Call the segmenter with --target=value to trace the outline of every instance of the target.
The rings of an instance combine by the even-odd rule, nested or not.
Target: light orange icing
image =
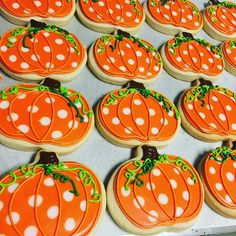
[[[42,29],[35,34],[32,33],[32,38],[25,36],[34,30],[36,28],[29,28],[23,27],[12,30],[4,34],[0,42],[0,60],[4,67],[11,72],[17,74],[34,74],[46,77],[55,74],[67,74],[79,69],[84,59],[86,52],[80,41],[73,35],[65,32],[66,31],[59,32],[57,27],[52,26],[48,26],[48,28]]]
[[[236,68],[236,40],[228,40],[226,41],[225,41],[222,47],[222,51],[225,58],[230,64],[231,65]],[[231,47],[231,43],[233,44]]]
[[[135,225],[140,228],[148,229],[160,226],[169,226],[193,220],[200,212],[204,199],[203,194],[203,190],[201,185],[201,181],[196,171],[189,162],[184,160],[185,168],[187,165],[187,170],[183,170],[183,161],[178,161],[178,166],[174,163],[179,157],[168,155],[169,162],[157,163],[149,173],[140,175],[139,177],[143,182],[143,186],[138,186],[132,182],[133,178],[132,178],[127,190],[125,187],[128,174],[132,175],[138,167],[137,163],[133,162],[129,162],[121,167],[116,174],[114,182],[114,192],[118,205],[125,216]],[[193,174],[196,176],[196,181],[192,180]],[[142,172],[141,168],[136,174],[136,175]]]
[[[92,118],[89,118],[89,113],[91,112],[91,108],[83,96],[72,90],[68,90],[71,94],[69,98],[73,101],[80,96],[80,100],[75,103],[83,117],[85,121],[81,122],[81,118],[77,116],[76,110],[73,106],[69,106],[69,101],[61,95],[45,90],[33,89],[40,85],[32,84],[20,84],[15,86],[18,92],[14,93],[9,92],[15,88],[13,87],[9,88],[2,91],[0,101],[0,115],[1,119],[0,128],[0,133],[8,138],[26,141],[37,145],[44,144],[48,144],[60,146],[71,146],[80,143],[86,136],[91,128],[92,123]],[[90,111],[86,115],[83,111]],[[6,99],[3,94],[8,94]]]
[[[162,5],[161,0],[148,0],[148,9],[154,19],[158,22],[162,24],[172,25],[178,27],[183,27],[187,29],[194,30],[195,30],[199,29],[202,25],[202,17],[201,13],[198,9],[191,1],[175,0],[168,0],[165,5]]]
[[[140,39],[136,42],[134,37],[130,35],[130,38],[122,37],[119,39],[120,35],[115,36],[109,35],[104,35],[96,41],[93,53],[97,64],[102,71],[110,76],[118,76],[127,78],[131,80],[135,78],[141,78],[146,80],[154,78],[160,73],[162,65],[161,59],[157,49],[153,47],[150,43]],[[113,46],[116,49],[112,49]]]
[[[190,40],[187,42],[183,42],[178,46],[174,49],[170,46],[176,44],[176,38],[175,38],[168,41],[165,46],[165,54],[167,58],[171,65],[180,70],[188,72],[202,73],[211,76],[217,76],[223,71],[224,67],[224,61],[218,50],[214,53],[211,49],[212,45],[205,46],[195,40]],[[208,43],[204,40],[201,40],[205,43]]]
[[[79,0],[79,6],[84,16],[93,22],[101,24],[107,24],[111,25],[124,27],[129,28],[139,26],[142,21],[144,14],[142,6],[138,0],[130,1],[132,0],[100,0],[96,1],[88,0]]]

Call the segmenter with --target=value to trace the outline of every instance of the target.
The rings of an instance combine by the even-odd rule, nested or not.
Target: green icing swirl
[[[236,152],[235,150],[231,150],[230,148],[226,146],[221,146],[223,147],[218,147],[211,152],[209,158],[210,160],[214,160],[218,162],[223,163],[229,158],[233,159],[235,162],[236,158]]]
[[[229,42],[230,46],[229,49],[234,48],[236,47],[236,40],[232,40]]]

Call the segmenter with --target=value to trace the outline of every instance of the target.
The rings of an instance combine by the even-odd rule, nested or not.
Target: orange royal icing
[[[167,58],[171,65],[180,70],[188,72],[202,73],[211,76],[217,76],[223,71],[224,67],[224,62],[220,52],[218,48],[209,44],[205,40],[201,39],[192,39],[184,37],[176,37],[168,41],[165,46],[165,54]]]
[[[93,53],[97,64],[102,71],[110,76],[117,76],[124,77],[129,79],[140,78],[147,80],[156,77],[160,72],[162,65],[161,59],[159,54],[156,48],[155,48],[149,43],[141,39],[137,39],[133,36],[125,37],[121,35],[104,35],[96,41]]]
[[[201,181],[196,171],[190,163],[179,157],[164,154],[166,155],[161,156],[161,160],[157,160],[153,168],[148,173],[144,174],[142,167],[144,164],[144,160],[129,162],[121,167],[116,174],[114,182],[114,192],[118,205],[125,216],[135,225],[140,228],[147,229],[160,226],[169,226],[184,222],[192,221],[200,212],[204,199],[203,194],[203,190],[201,185]],[[142,183],[140,187],[135,181],[135,176],[138,183]],[[127,180],[129,176],[131,180]]]
[[[195,30],[199,29],[202,25],[202,16],[200,11],[199,10],[192,2],[183,0],[168,0],[164,5],[161,0],[148,0],[148,9],[153,18],[158,22],[162,24],[172,25],[178,27],[183,27],[187,29],[194,30]]]
[[[0,59],[3,66],[12,73],[19,74],[34,74],[46,77],[55,74],[62,74],[71,73],[79,68],[84,59],[86,52],[80,41],[73,35],[68,33],[68,32],[54,26],[47,26],[43,29],[21,27],[7,32],[3,36],[0,42]]]
[[[42,87],[41,85],[33,84],[19,84],[1,91],[0,104],[0,115],[1,119],[0,128],[0,133],[3,135],[13,139],[23,140],[37,145],[42,144],[48,144],[60,146],[69,146],[74,145],[82,141],[90,129],[93,122],[91,117],[92,111],[90,106],[82,95],[72,90],[67,90],[63,87],[61,87],[62,91],[67,94],[66,97],[56,93],[50,92],[48,87]],[[74,106],[69,105],[69,100],[74,101]]]
[[[101,216],[101,212],[103,201],[97,202],[93,202],[94,183],[95,183],[97,193],[101,193],[102,188],[98,179],[94,173],[87,167],[81,164],[73,162],[65,162],[63,166],[64,170],[59,169],[54,171],[58,176],[63,175],[73,180],[79,195],[77,196],[71,192],[72,186],[70,181],[63,183],[59,179],[55,179],[52,174],[46,176],[45,171],[42,167],[33,168],[33,166],[25,165],[23,169],[28,175],[24,175],[20,169],[14,171],[2,178],[0,182],[0,235],[20,235],[29,236],[44,235],[63,236],[76,235],[85,236],[89,235],[96,225]],[[12,182],[12,176],[23,177],[17,179],[14,184]],[[85,180],[90,177],[94,182],[89,184]],[[8,183],[12,183],[8,186],[2,187],[2,183],[8,185]]]
[[[229,2],[222,2],[222,3],[215,5],[210,6],[205,9],[205,16],[207,20],[212,26],[215,29],[226,35],[231,35],[235,34],[236,30],[236,4]],[[226,5],[228,4],[234,4],[234,6],[232,7],[227,7]]]
[[[0,7],[6,11],[8,13],[12,15],[20,18],[39,17],[46,18],[53,17],[60,18],[65,17],[72,11],[74,4],[74,0],[46,0],[48,1],[42,0],[44,1],[38,0],[35,1],[31,0],[0,0]]]
[[[132,0],[100,0],[96,1],[92,0],[79,0],[79,6],[82,12],[86,18],[95,23],[103,24],[107,24],[116,26],[125,27],[129,28],[138,26],[142,21],[144,14],[142,6],[138,0],[130,1]]]
[[[186,91],[182,99],[181,106],[183,113],[185,117],[192,126],[201,132],[209,134],[215,134],[223,136],[230,135],[236,135],[236,118],[235,114],[236,110],[236,94],[229,90],[218,86],[212,86],[204,85],[202,86],[194,87]]]
[[[225,41],[222,47],[222,51],[225,58],[230,64],[231,65],[236,68],[236,40],[228,40],[226,41]]]
[[[230,149],[226,147],[220,147],[222,148],[217,148],[210,153],[206,158],[203,165],[202,172],[204,181],[207,187],[211,194],[220,204],[224,206],[232,209],[236,209],[236,189],[235,182],[236,174],[235,176],[236,163],[235,159],[236,151]],[[230,154],[224,161],[225,154]]]

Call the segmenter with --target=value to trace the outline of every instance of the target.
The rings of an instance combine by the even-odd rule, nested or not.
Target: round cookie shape
[[[169,0],[165,1],[161,0],[149,0],[144,3],[144,8],[146,16],[146,20],[149,25],[156,30],[162,33],[173,35],[175,35],[181,32],[188,32],[194,34],[198,33],[201,29],[203,25],[203,18],[201,13],[197,7],[191,1],[185,0]]]
[[[138,148],[138,156],[128,161],[123,164],[115,171],[108,184],[107,193],[107,201],[109,210],[116,223],[129,232],[134,234],[153,235],[165,231],[180,231],[192,226],[201,211],[204,199],[204,194],[201,180],[197,172],[192,165],[181,157],[172,155],[164,154],[161,155],[152,150],[154,147],[144,146]]]
[[[37,155],[44,159],[34,164],[26,164],[13,171],[10,171],[7,175],[0,179],[0,202],[1,206],[0,215],[0,222],[1,226],[0,231],[0,235],[22,235],[26,236],[41,235],[55,236],[64,235],[78,235],[85,236],[90,235],[98,224],[105,209],[106,202],[105,197],[105,191],[102,183],[93,171],[82,164],[75,162],[59,162],[54,152],[40,151]],[[47,159],[50,158],[52,162]]]
[[[39,0],[35,1],[31,0],[0,0],[0,11],[1,15],[11,22],[17,25],[24,25],[32,19],[44,22],[48,24],[66,25],[75,13],[76,5],[74,0],[53,0],[43,1]]]
[[[142,83],[146,84],[153,82],[160,73],[162,68],[162,61],[157,49],[152,45],[146,41],[142,39],[132,36],[128,33],[118,30],[118,35],[104,35],[97,40],[90,49],[89,56],[89,65],[93,72],[102,80],[109,83],[122,85],[126,83],[131,80]]]
[[[213,142],[226,140],[230,139],[234,140],[236,137],[236,119],[235,115],[236,109],[236,94],[229,90],[216,85],[215,86],[206,84],[193,87],[184,92],[179,101],[178,108],[180,112],[182,124],[185,129],[193,136],[197,138],[201,139],[205,141],[213,141]]]
[[[3,90],[0,93],[0,115],[1,119],[0,130],[0,142],[14,149],[27,150],[34,150],[43,148],[55,151],[59,153],[66,153],[72,151],[86,141],[94,126],[94,121],[92,109],[84,97],[80,93],[70,89],[68,89],[60,85],[56,87],[45,84],[18,84]]]
[[[204,12],[204,18],[203,16],[204,23],[203,27],[206,32],[213,38],[220,41],[224,41],[224,40],[236,38],[236,4],[232,2],[225,1],[221,2],[213,0],[212,0],[213,4],[207,7]]]
[[[132,81],[131,86],[127,88],[116,90],[106,95],[97,106],[96,115],[97,126],[103,136],[111,142],[119,146],[126,147],[135,147],[141,144],[147,144],[159,146],[164,146],[170,143],[177,134],[180,127],[180,120],[179,113],[174,104],[166,97],[158,92],[147,89],[142,85],[139,87],[133,86],[134,81]]]
[[[197,79],[202,78],[213,81],[217,79],[222,73],[224,69],[224,61],[220,49],[216,46],[212,45],[203,39],[197,38],[193,38],[191,34],[185,33],[184,32],[183,36],[178,36],[166,42],[161,49],[161,55],[164,63],[164,67],[171,75],[177,79],[185,81],[193,81]]]
[[[73,35],[61,28],[54,26],[48,26],[45,24],[36,25],[35,27],[19,27],[6,32],[2,37],[0,41],[0,66],[4,72],[16,79],[27,81],[39,81],[46,77],[50,77],[61,81],[62,82],[68,82],[75,78],[80,72],[86,63],[87,59],[86,51],[82,43]]]
[[[139,30],[143,23],[145,19],[145,15],[141,3],[137,0],[118,0],[120,1],[114,0],[79,0],[77,8],[77,14],[82,23],[89,28],[95,31],[106,33],[113,33],[116,29],[120,29],[126,31],[136,34]]]
[[[236,40],[228,40],[224,42],[222,46],[222,52],[224,57],[225,63],[225,67],[227,71],[234,75],[236,75]]]
[[[209,206],[213,208],[217,212],[225,217],[236,218],[236,191],[235,182],[236,174],[235,176],[236,160],[236,150],[231,149],[226,146],[221,146],[223,147],[218,147],[207,154],[205,158],[200,162],[199,169],[204,186],[206,195],[205,194],[205,199]]]

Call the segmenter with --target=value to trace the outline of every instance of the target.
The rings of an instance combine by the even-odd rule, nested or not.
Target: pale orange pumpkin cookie
[[[155,147],[145,146],[137,148],[137,156],[118,167],[112,176],[108,184],[107,191],[107,200],[108,208],[112,216],[118,225],[129,232],[138,235],[153,235],[165,231],[180,231],[192,226],[192,225],[197,218],[202,208],[204,197],[203,186],[197,172],[189,162],[178,156],[163,154],[158,154]]]
[[[222,52],[224,57],[225,63],[225,67],[227,71],[234,75],[236,75],[236,39],[234,40],[229,40],[225,41],[222,45]]]
[[[93,171],[82,164],[74,162],[59,162],[56,153],[45,151],[40,151],[36,157],[37,161],[33,164],[26,164],[8,174],[0,179],[0,235],[13,236],[34,236],[38,235],[57,236],[68,236],[75,235],[86,236],[90,235],[98,224],[104,212],[106,203],[105,191],[102,183]]]
[[[174,104],[166,97],[158,92],[147,89],[141,84],[131,81],[129,87],[127,88],[116,90],[106,95],[100,102],[97,107],[96,114],[97,127],[105,138],[117,145],[127,147],[135,147],[143,143],[158,146],[163,146],[169,144],[177,134],[180,127],[180,120],[179,113]]]
[[[63,29],[55,26],[47,26],[46,24],[42,24],[38,22],[32,21],[30,27],[19,27],[6,32],[2,37],[0,41],[0,66],[2,70],[12,77],[20,80],[29,81],[39,81],[43,78],[50,77],[64,82],[68,82],[75,78],[80,72],[86,63],[87,59],[87,54],[84,46],[74,35]]]
[[[220,41],[224,41],[224,40],[236,38],[236,5],[235,3],[226,1],[220,2],[216,0],[211,0],[212,4],[205,9],[203,18],[204,22],[203,29],[213,38]]]
[[[162,61],[157,49],[152,45],[143,39],[137,38],[129,34],[129,33],[118,30],[116,35],[104,35],[99,38],[91,47],[89,53],[89,65],[93,72],[102,80],[109,83],[122,85],[126,83],[131,80],[137,81],[145,84],[152,83],[160,73],[162,68]]]
[[[72,151],[86,141],[94,126],[94,121],[92,109],[84,97],[80,93],[62,86],[56,81],[46,79],[43,84],[18,84],[0,91],[0,115],[1,119],[0,126],[0,142],[14,149],[27,150],[34,150],[43,148],[55,151],[59,153],[66,153]]]
[[[109,33],[113,32],[117,29],[120,29],[136,34],[142,25],[145,19],[145,15],[142,6],[138,0],[78,0],[77,13],[79,18],[84,25],[93,30],[104,33]]]
[[[172,39],[166,42],[161,49],[161,54],[163,61],[165,70],[174,77],[180,80],[187,81],[193,81],[197,79],[202,78],[213,81],[217,79],[222,73],[224,69],[224,62],[222,54],[220,50],[217,46],[212,45],[205,40],[198,38],[194,38],[191,34],[187,33],[183,33],[183,34]]]
[[[49,24],[66,25],[75,13],[76,5],[75,0],[34,0],[0,0],[0,11],[1,15],[11,22],[17,25],[24,25],[32,19],[45,22]]]
[[[174,35],[178,34],[180,32],[188,32],[194,34],[198,33],[201,29],[203,25],[203,19],[202,15],[200,11],[191,1],[187,0],[147,0],[144,4],[144,8],[146,15],[146,20],[149,25],[156,30],[162,33]]]

